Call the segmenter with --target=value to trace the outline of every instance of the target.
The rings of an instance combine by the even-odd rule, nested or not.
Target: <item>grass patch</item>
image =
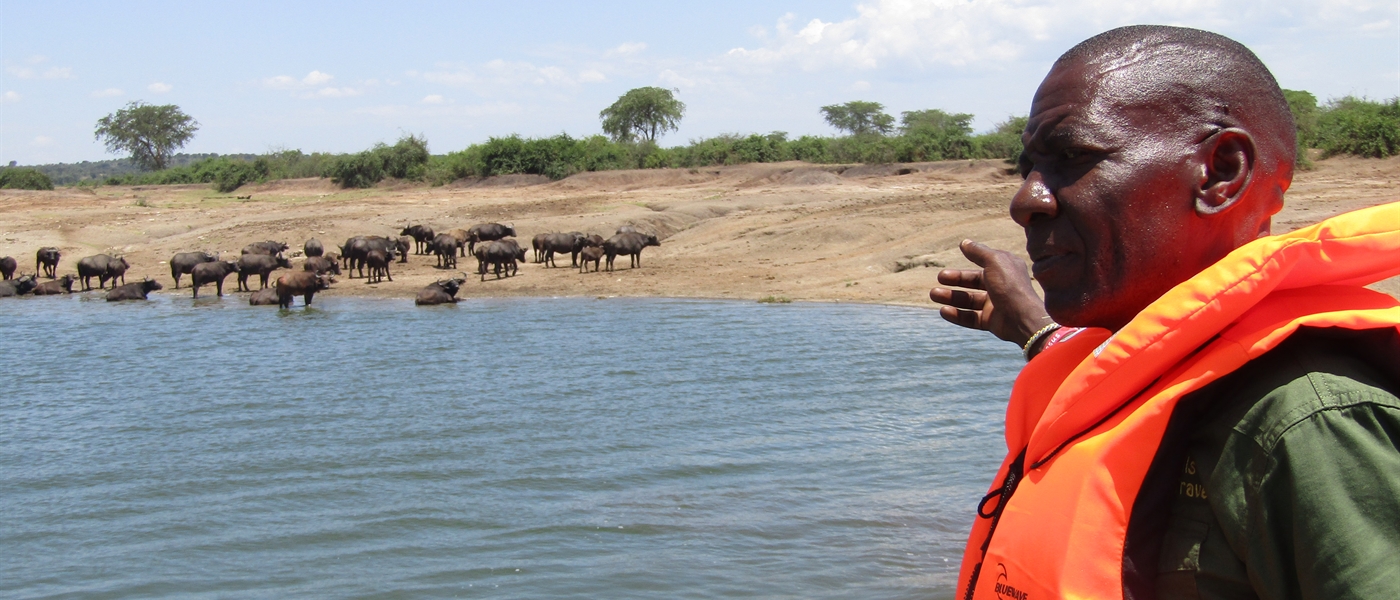
[[[788,304],[792,303],[792,299],[784,296],[778,296],[770,295],[758,299],[758,303],[771,304]]]

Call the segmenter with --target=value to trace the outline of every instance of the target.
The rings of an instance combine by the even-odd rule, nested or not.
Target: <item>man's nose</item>
[[[1058,204],[1054,194],[1044,182],[1043,178],[1038,172],[1032,171],[1026,178],[1016,193],[1013,197],[1010,208],[1011,217],[1015,222],[1023,227],[1027,227],[1033,221],[1039,219],[1053,219],[1058,213]]]

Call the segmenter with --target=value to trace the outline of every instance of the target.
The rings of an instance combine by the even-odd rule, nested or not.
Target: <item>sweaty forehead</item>
[[[1088,59],[1071,59],[1057,62],[1036,93],[1031,112],[1032,124],[1053,129],[1069,127],[1079,131],[1143,130],[1162,133],[1179,132],[1184,122],[1208,120],[1216,104],[1203,89],[1219,69],[1199,54],[1167,46],[1141,47],[1133,46],[1120,53],[1111,53]]]

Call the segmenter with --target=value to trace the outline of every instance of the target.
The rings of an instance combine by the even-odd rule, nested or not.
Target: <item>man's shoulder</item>
[[[1400,415],[1400,389],[1395,376],[1400,364],[1400,355],[1390,355],[1381,336],[1332,332],[1301,332],[1274,350],[1251,362],[1231,376],[1230,395],[1244,402],[1232,427],[1234,434],[1250,438],[1257,449],[1268,455],[1286,437],[1305,431],[1317,430],[1322,422],[1353,420],[1358,413],[1371,414],[1377,412]],[[1395,336],[1392,330],[1384,335]]]

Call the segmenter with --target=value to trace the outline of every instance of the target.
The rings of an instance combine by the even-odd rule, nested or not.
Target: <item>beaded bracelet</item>
[[[1052,322],[1034,333],[1023,347],[1023,355],[1028,362],[1031,358],[1030,353],[1031,348],[1044,336],[1056,330],[1060,329],[1061,325]]]

